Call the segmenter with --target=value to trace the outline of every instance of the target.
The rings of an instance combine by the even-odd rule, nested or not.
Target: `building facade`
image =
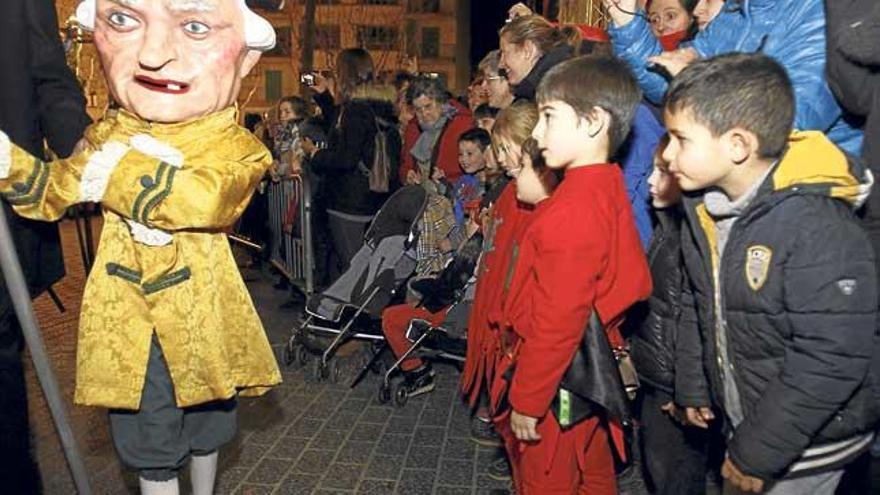
[[[468,0],[316,0],[314,71],[333,72],[336,56],[342,48],[361,47],[369,50],[373,56],[379,77],[387,77],[404,68],[416,67],[418,71],[437,73],[455,93],[465,91],[470,77],[469,45],[470,5]],[[305,11],[304,0],[287,1],[282,11],[274,12],[261,11],[275,25],[279,43],[274,50],[265,54],[242,88],[242,101],[247,112],[267,108],[281,96],[299,93],[302,45]]]

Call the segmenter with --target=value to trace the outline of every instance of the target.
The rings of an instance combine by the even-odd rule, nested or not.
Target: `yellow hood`
[[[789,148],[772,175],[773,190],[778,191],[795,188],[840,199],[849,203],[856,209],[866,201],[874,182],[873,174],[858,160],[850,161],[845,154],[822,133],[818,131],[795,131],[789,139]]]

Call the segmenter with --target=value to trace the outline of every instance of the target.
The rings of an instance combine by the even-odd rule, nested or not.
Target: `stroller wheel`
[[[335,384],[338,383],[340,374],[339,366],[337,360],[338,359],[334,359],[330,361],[324,371],[325,377],[328,377],[331,383]]]
[[[386,404],[390,402],[391,398],[391,388],[381,383],[378,389],[377,400],[380,404]]]
[[[280,361],[284,366],[289,367],[296,363],[296,355],[297,347],[291,347],[290,343],[286,343],[281,350],[281,357]]]
[[[304,345],[300,345],[296,347],[295,353],[295,357],[297,362],[300,366],[305,366],[309,361],[311,357],[310,353],[308,351]]]
[[[394,405],[400,408],[404,407],[407,402],[408,398],[408,392],[402,381],[395,386],[394,401]]]
[[[321,359],[315,359],[312,369],[312,377],[319,382],[328,377],[327,366],[323,364]]]

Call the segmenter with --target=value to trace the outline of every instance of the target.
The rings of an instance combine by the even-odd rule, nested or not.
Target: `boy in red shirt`
[[[617,331],[623,312],[636,301],[647,298],[651,291],[650,274],[638,236],[620,168],[608,161],[625,139],[641,95],[635,79],[623,63],[609,57],[589,56],[566,61],[549,71],[538,87],[539,123],[533,132],[549,168],[563,171],[565,176],[550,198],[540,202],[522,243],[504,312],[512,331],[505,350],[506,361],[516,365],[508,390],[509,411],[498,411],[497,424],[511,458],[517,494],[583,493],[616,495],[617,491],[607,425],[601,416],[592,416],[563,430],[549,408],[561,381],[583,337],[592,311],[596,310],[613,346],[621,340]],[[501,368],[495,376],[503,380]]]

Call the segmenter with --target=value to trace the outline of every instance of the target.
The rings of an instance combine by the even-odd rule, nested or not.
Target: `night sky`
[[[479,62],[490,50],[498,48],[498,38],[497,33],[507,17],[507,10],[520,0],[471,0],[471,34],[472,38],[471,51],[471,63],[474,68]]]
[[[471,0],[471,31],[472,35],[471,58],[472,65],[474,69],[479,62],[490,50],[498,48],[498,38],[497,34],[507,17],[507,12],[511,6],[521,1],[532,8],[537,12],[543,12],[543,5],[549,3],[548,15],[555,17],[558,9],[558,2],[554,0]]]

